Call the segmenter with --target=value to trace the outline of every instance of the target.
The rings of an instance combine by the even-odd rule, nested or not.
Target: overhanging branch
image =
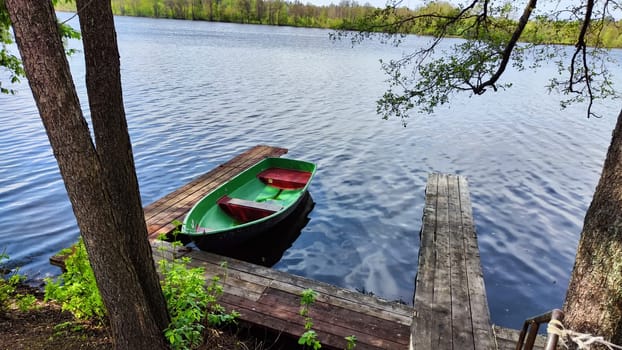
[[[496,72],[486,81],[476,85],[473,90],[474,94],[481,95],[486,91],[486,87],[490,86],[494,88],[497,82],[505,70],[510,59],[512,52],[525,28],[531,15],[537,4],[537,0],[530,0],[526,6],[514,32],[508,43],[502,53],[502,59]]]

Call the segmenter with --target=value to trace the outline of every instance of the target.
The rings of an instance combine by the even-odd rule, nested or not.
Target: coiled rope
[[[567,339],[577,344],[579,349],[591,349],[591,345],[598,344],[603,345],[607,347],[611,350],[618,349],[622,349],[622,346],[617,345],[607,341],[601,336],[594,336],[590,334],[582,333],[566,329],[562,323],[558,320],[552,320],[548,323],[547,330],[547,334],[553,334],[558,336],[561,344],[565,347],[568,348],[566,341]]]

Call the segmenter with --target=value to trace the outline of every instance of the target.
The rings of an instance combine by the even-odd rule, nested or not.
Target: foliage
[[[4,71],[8,73],[8,80],[10,84],[18,84],[25,75],[21,60],[18,55],[14,54],[9,48],[14,44],[14,39],[10,30],[11,22],[5,6],[5,0],[0,0],[0,71]],[[59,31],[66,47],[69,39],[80,39],[80,34],[70,26],[64,23],[59,23]],[[15,90],[4,86],[0,80],[0,93],[9,94],[14,94]],[[66,53],[69,55],[75,53],[75,50],[67,49]],[[54,0],[54,4],[68,1]]]
[[[187,257],[170,261],[164,259],[159,261],[160,271],[163,277],[161,284],[171,319],[171,323],[165,331],[165,336],[173,349],[189,349],[201,344],[203,339],[204,322],[215,327],[235,323],[240,314],[236,312],[227,313],[217,300],[223,292],[223,288],[220,277],[214,276],[206,287],[204,268],[187,268],[191,260]],[[105,311],[93,274],[82,239],[73,247],[64,250],[60,253],[66,256],[65,263],[66,271],[54,281],[50,279],[46,280],[45,296],[46,300],[55,300],[61,302],[63,310],[69,311],[78,319],[96,319],[102,322]],[[175,241],[174,246],[180,244]],[[226,263],[223,267],[226,271]]]
[[[20,311],[25,312],[34,308],[36,308],[36,298],[34,295],[30,294],[20,295],[22,294],[18,294],[15,296],[16,300],[16,304]]]
[[[70,312],[78,319],[88,319],[95,320],[101,323],[106,315],[106,311],[97,286],[92,268],[89,262],[84,242],[80,239],[77,244],[60,252],[66,256],[65,265],[66,271],[61,274],[56,280],[50,279],[46,279],[45,293],[45,300],[55,300],[61,303],[62,309]]]
[[[164,278],[161,284],[171,319],[171,323],[165,331],[165,336],[173,349],[189,349],[202,344],[204,325],[205,320],[211,326],[220,326],[235,323],[239,316],[237,312],[226,313],[223,307],[217,303],[217,299],[223,294],[223,287],[218,276],[214,276],[206,287],[204,267],[188,268],[191,258],[185,257],[171,261],[163,259],[158,262],[162,274]],[[174,246],[179,245],[175,241]]]
[[[24,77],[24,71],[19,57],[9,52],[8,46],[14,43],[13,38],[10,32],[10,25],[11,25],[7,10],[6,11],[4,0],[0,0],[0,68],[8,72],[10,84],[19,83],[21,77]],[[0,93],[14,93],[14,91],[3,86],[0,80]]]
[[[6,271],[2,268],[4,261],[9,259],[9,256],[4,252],[0,252],[0,273],[2,274],[0,277],[0,316],[5,312],[12,302],[23,312],[30,310],[36,307],[35,303],[36,299],[34,295],[30,294],[22,294],[17,292],[17,287],[26,278],[18,273],[18,271],[14,271],[7,275],[4,275]]]
[[[321,344],[319,340],[318,341],[317,333],[313,330],[309,329],[304,332],[300,337],[298,341],[298,344],[302,345],[307,347],[307,346],[315,350],[319,349],[321,348]]]
[[[350,335],[350,336],[345,337],[346,342],[347,340],[346,350],[353,350],[356,346],[356,338],[354,335]]]
[[[317,6],[310,4],[303,4],[299,1],[267,0],[121,0],[112,0],[114,14],[133,16],[201,20],[227,22],[314,27],[359,31],[363,33],[410,34],[472,38],[474,34],[484,27],[478,25],[485,9],[485,19],[492,30],[498,35],[507,35],[507,29],[515,25],[516,9],[504,2],[494,7],[491,2],[482,2],[472,6],[461,7],[446,1],[437,1],[427,2],[419,8],[411,9],[399,6],[399,2],[395,2],[382,9],[375,8],[367,4],[363,5],[355,1],[342,1],[326,6]],[[574,44],[581,25],[580,19],[571,18],[559,19],[543,16],[539,16],[530,22],[520,38],[522,42],[557,44]],[[622,22],[609,19],[598,24],[602,35],[597,35],[596,27],[588,36],[587,41],[590,46],[622,47]]]
[[[304,289],[301,294],[300,306],[299,314],[304,318],[305,324],[304,326],[305,332],[299,337],[298,344],[317,350],[321,348],[321,343],[318,338],[317,334],[313,329],[313,321],[309,314],[310,307],[316,300],[318,293],[311,289]],[[356,344],[356,338],[353,334],[344,338],[346,341],[346,350],[351,350],[355,348]]]
[[[13,275],[8,278],[4,277],[0,278],[0,314],[4,313],[8,306],[8,302],[15,291],[15,287],[19,280],[19,276]],[[4,252],[0,254],[0,262],[3,260],[8,259],[8,256]]]
[[[367,5],[362,6],[354,1],[341,1],[339,5],[319,6],[304,4],[299,1],[265,0],[168,0],[112,0],[112,6],[115,14],[133,16],[229,22],[310,27],[336,28],[346,19],[361,18],[374,9]]]
[[[305,331],[300,337],[298,341],[298,344],[309,347],[315,350],[321,348],[321,344],[317,337],[317,333],[313,330],[312,331],[313,323],[312,319],[309,315],[309,308],[315,301],[317,294],[313,289],[307,289],[302,291],[300,305],[301,305],[299,313],[304,319],[305,323],[304,327]]]
[[[510,87],[511,83],[504,82],[501,78],[508,65],[520,70],[539,68],[544,61],[556,62],[559,74],[551,79],[547,90],[559,92],[565,96],[559,105],[564,109],[571,103],[585,103],[588,117],[598,115],[592,108],[595,101],[619,97],[612,84],[612,71],[615,64],[603,48],[616,46],[620,39],[622,22],[613,20],[608,14],[612,11],[622,9],[618,3],[604,0],[597,11],[593,0],[587,1],[590,6],[571,7],[546,14],[537,14],[537,0],[529,0],[522,11],[504,0],[472,0],[456,7],[445,3],[432,2],[415,13],[405,12],[394,4],[378,10],[368,19],[359,22],[359,33],[341,32],[334,34],[335,38],[350,37],[354,43],[378,34],[385,41],[399,46],[402,32],[423,33],[432,36],[429,44],[397,59],[381,63],[388,78],[389,87],[377,103],[377,111],[384,118],[399,117],[405,125],[411,112],[430,113],[440,106],[449,102],[454,95],[465,92],[471,96]],[[453,41],[450,46],[440,46],[441,41],[449,37],[460,37],[468,40]],[[574,44],[574,49],[553,44]]]
[[[171,318],[171,322],[169,326],[165,331],[165,336],[171,344],[172,348],[177,349],[191,348],[200,344],[202,340],[202,334],[204,327],[202,323],[206,316],[207,301],[208,297],[207,293],[204,288],[204,279],[202,269],[187,269],[185,265],[189,260],[182,260],[178,262],[170,262],[164,259],[159,261],[160,270],[164,276],[162,287]]]

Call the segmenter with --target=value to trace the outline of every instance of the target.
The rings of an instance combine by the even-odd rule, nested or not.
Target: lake
[[[544,86],[555,67],[546,65],[538,72],[508,71],[505,80],[515,82],[511,89],[478,97],[458,96],[449,107],[439,108],[435,114],[411,117],[406,128],[396,119],[384,121],[377,115],[375,102],[387,87],[378,59],[397,58],[427,42],[427,38],[409,37],[399,49],[371,40],[354,47],[348,42],[330,42],[327,30],[117,17],[116,21],[121,58],[124,97],[143,203],[149,204],[253,145],[266,144],[288,148],[288,157],[316,162],[319,169],[310,189],[316,204],[306,228],[274,268],[352,289],[370,292],[387,299],[412,302],[427,173],[436,171],[461,174],[469,181],[486,285],[493,323],[518,329],[524,319],[562,305],[583,220],[597,181],[621,102],[602,102],[598,107],[605,118],[587,119],[582,105],[559,111],[559,95],[547,95]],[[36,280],[60,271],[47,263],[50,256],[75,242],[79,234],[65,190],[28,86],[23,83],[15,96],[0,95],[0,224],[0,245],[11,257],[10,264]],[[78,54],[69,59],[82,103],[86,110],[83,58]],[[611,54],[622,59],[622,50]]]

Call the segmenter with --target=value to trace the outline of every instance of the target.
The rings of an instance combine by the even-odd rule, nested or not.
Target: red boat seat
[[[266,202],[259,202],[229,197],[225,195],[218,200],[219,207],[231,217],[240,223],[246,223],[263,218],[283,209],[283,206],[276,203]]]
[[[261,172],[256,176],[264,183],[280,189],[299,189],[304,187],[308,183],[311,176],[311,172],[297,170],[278,168],[271,168]]]

